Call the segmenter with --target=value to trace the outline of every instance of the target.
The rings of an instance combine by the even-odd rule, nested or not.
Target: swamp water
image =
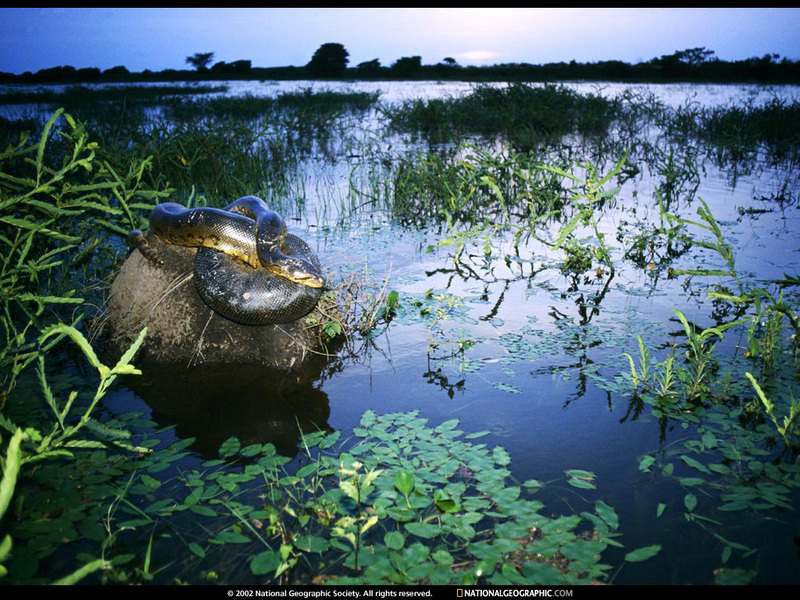
[[[303,206],[286,206],[289,229],[311,243],[329,272],[356,271],[398,293],[392,318],[330,360],[313,361],[309,368],[277,378],[239,370],[146,372],[134,382],[123,378],[104,399],[103,412],[148,436],[183,447],[181,457],[147,473],[158,480],[193,479],[188,474],[209,469],[226,440],[237,438],[243,446],[271,443],[291,461],[286,469],[303,468],[301,435],[318,429],[340,433],[338,444],[352,440],[365,415],[415,412],[433,428],[456,419],[463,435],[485,433],[473,442],[507,450],[509,471],[548,516],[591,513],[599,500],[614,508],[621,547],[610,546],[602,555],[615,584],[713,584],[716,570],[727,570],[755,583],[800,584],[800,530],[797,462],[776,443],[750,455],[743,440],[740,465],[724,452],[735,445],[738,433],[723,419],[672,418],[634,395],[627,353],[639,362],[639,335],[659,362],[687,338],[675,310],[702,329],[717,325],[719,305],[707,297],[718,282],[735,289],[731,278],[683,275],[670,278],[658,262],[665,249],[649,245],[645,233],[662,219],[656,197],[661,176],[641,163],[635,177],[610,179],[603,188],[620,188],[599,212],[598,228],[610,250],[611,269],[596,261],[586,270],[564,270],[564,253],[514,231],[498,231],[484,247],[482,236],[469,239],[458,254],[444,223],[413,224],[368,198],[375,192],[357,174],[373,168],[354,155],[330,165],[311,165],[305,176]],[[675,148],[675,160],[699,165],[694,176],[682,182],[669,211],[699,223],[697,197],[706,202],[734,256],[738,279],[758,287],[796,273],[800,239],[797,165],[762,165],[740,173]],[[213,570],[221,583],[261,583],[247,561],[265,548],[234,518],[234,531],[250,541],[230,537],[211,563],[204,549],[181,561],[170,560],[170,549],[231,526],[231,515],[185,511],[153,547],[155,582],[170,583],[177,577],[191,582]],[[797,88],[766,89],[747,86],[683,86],[642,86],[676,107],[690,101],[727,103],[741,96],[753,102],[779,94],[797,94]],[[796,482],[748,508],[730,511],[724,496],[771,467],[772,462],[790,465],[780,474]],[[384,102],[463,94],[470,86],[380,83]],[[714,351],[723,359],[715,377],[743,378],[744,331],[731,328]],[[675,269],[725,269],[725,260],[707,248],[695,246],[669,263]],[[167,496],[154,482],[149,490],[137,482],[121,509],[130,519]],[[275,93],[287,84],[233,83],[229,93]],[[126,541],[132,553],[142,552],[157,524]],[[661,549],[646,561],[624,560],[631,550],[657,546]],[[628,250],[639,235],[643,254],[638,263]],[[260,494],[257,480],[240,493],[251,500]],[[689,226],[689,234],[709,241],[709,231]],[[620,155],[599,166],[601,174],[611,170]],[[575,84],[580,92],[596,91],[597,86]],[[349,573],[340,564],[327,573]],[[411,148],[398,136],[396,148]],[[373,86],[352,83],[347,90]],[[777,475],[760,483],[777,484]]]

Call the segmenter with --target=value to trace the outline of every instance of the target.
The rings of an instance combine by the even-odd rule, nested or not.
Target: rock
[[[198,295],[193,280],[193,265],[196,249],[169,245],[151,236],[147,239],[164,264],[158,264],[145,258],[140,252],[134,251],[125,262],[111,286],[102,331],[112,354],[120,354],[126,350],[144,327],[148,328],[147,336],[134,361],[137,366],[150,364],[199,365],[254,364],[285,371],[298,367],[316,353],[326,352],[319,338],[319,328],[309,324],[305,318],[286,324],[258,326],[240,325],[221,316],[208,307]],[[324,321],[317,307],[309,316]]]

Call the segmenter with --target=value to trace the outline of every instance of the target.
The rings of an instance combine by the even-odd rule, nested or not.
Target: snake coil
[[[302,239],[287,232],[285,222],[276,212],[269,210],[263,200],[254,196],[244,196],[223,209],[205,208],[188,209],[176,203],[163,203],[154,207],[150,216],[150,233],[169,244],[198,248],[194,264],[195,286],[201,298],[211,309],[232,321],[247,325],[261,325],[287,323],[305,316],[317,305],[325,284],[319,260],[311,248]],[[130,232],[130,240],[148,259],[161,262],[141,231]]]

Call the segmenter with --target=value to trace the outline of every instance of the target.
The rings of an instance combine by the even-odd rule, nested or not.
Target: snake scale
[[[150,234],[169,244],[198,248],[194,264],[194,281],[200,297],[214,311],[235,322],[247,325],[261,325],[287,323],[305,316],[316,306],[325,284],[319,259],[308,245],[300,238],[288,233],[282,216],[268,208],[264,201],[254,196],[244,196],[222,209],[204,207],[191,209],[175,203],[162,203],[153,208],[150,217]],[[160,259],[140,230],[133,230],[129,236],[131,243],[139,249],[146,258],[161,263]]]

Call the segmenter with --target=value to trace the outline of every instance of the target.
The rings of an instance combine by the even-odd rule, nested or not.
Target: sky
[[[485,65],[505,63],[593,62],[616,59],[633,64],[689,48],[704,47],[715,52],[717,58],[730,61],[773,54],[800,61],[800,8],[579,8],[557,9],[535,8],[0,8],[0,72],[20,73],[58,66],[110,68],[121,65],[133,72],[191,68],[184,59],[196,53],[214,52],[213,62],[251,60],[253,67],[304,66],[322,43],[340,43],[348,50],[350,67],[377,58],[384,67],[403,57],[421,56],[423,64],[435,64],[452,57],[461,65]]]

